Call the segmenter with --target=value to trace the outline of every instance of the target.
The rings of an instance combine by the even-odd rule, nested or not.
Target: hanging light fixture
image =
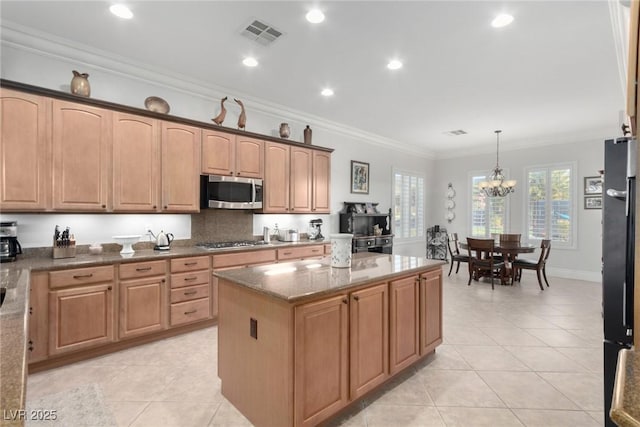
[[[481,193],[489,197],[505,197],[506,195],[515,191],[516,180],[505,180],[505,177],[499,164],[499,134],[503,131],[499,130],[496,130],[497,147],[496,156],[496,166],[489,174],[486,181],[479,182],[479,188]]]

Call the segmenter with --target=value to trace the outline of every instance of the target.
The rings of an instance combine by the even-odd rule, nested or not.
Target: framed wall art
[[[584,209],[602,209],[602,197],[600,196],[585,196],[584,199]]]
[[[591,195],[602,194],[602,176],[593,176],[589,177],[584,177],[584,195]],[[586,206],[586,201],[585,204]]]
[[[369,163],[351,160],[351,193],[365,194],[369,194]]]

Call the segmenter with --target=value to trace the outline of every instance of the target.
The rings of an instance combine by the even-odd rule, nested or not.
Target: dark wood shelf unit
[[[344,202],[343,210],[339,213],[340,219],[340,232],[353,234],[354,236],[352,243],[352,252],[375,252],[388,254],[392,254],[393,244],[393,237],[391,225],[392,215],[392,209],[387,212],[379,212],[377,208],[378,203],[369,203],[376,213],[358,213],[356,205],[365,206],[367,203],[348,202]],[[382,235],[375,236],[373,231],[375,224],[382,229]]]

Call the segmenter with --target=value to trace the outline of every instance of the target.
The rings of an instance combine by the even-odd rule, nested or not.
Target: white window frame
[[[418,242],[426,239],[426,187],[427,185],[425,173],[403,169],[392,168],[391,187],[391,196],[392,216],[390,219],[392,226],[392,231],[394,235],[394,241],[398,243],[405,242]],[[422,209],[422,218],[418,218],[419,225],[418,228],[419,233],[415,236],[411,237],[406,237],[401,235],[395,223],[396,206],[395,199],[395,186],[396,182],[395,178],[396,174],[400,174],[404,176],[416,177],[422,179],[423,183],[422,202],[421,211]]]
[[[487,176],[487,170],[481,170],[479,171],[473,171],[469,172],[467,180],[468,192],[467,200],[469,201],[468,227],[468,234],[470,237],[481,238],[491,238],[490,230],[484,230],[486,231],[485,235],[474,235],[473,232],[474,227],[473,226],[473,177]],[[505,198],[505,209],[503,219],[504,228],[503,233],[508,233],[510,229],[510,201],[511,195],[507,195]],[[509,176],[509,171],[506,169],[503,170],[505,176]]]
[[[578,207],[577,203],[580,196],[578,193],[578,180],[577,178],[578,170],[576,162],[561,162],[556,163],[526,166],[523,171],[524,175],[523,180],[524,185],[523,204],[523,222],[524,228],[522,236],[524,241],[534,244],[538,244],[543,239],[529,238],[529,214],[528,210],[529,198],[529,173],[535,171],[546,170],[548,176],[550,170],[557,169],[569,168],[571,175],[570,189],[571,193],[571,205],[570,210],[572,219],[571,224],[570,241],[566,243],[552,239],[551,243],[552,247],[562,249],[576,249],[578,244]],[[550,226],[550,215],[546,215],[547,221],[545,228],[548,233]],[[550,205],[546,204],[549,210]]]

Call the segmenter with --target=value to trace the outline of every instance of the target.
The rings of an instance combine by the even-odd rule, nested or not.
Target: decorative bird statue
[[[244,129],[246,124],[246,116],[245,109],[243,103],[239,100],[234,98],[235,102],[239,104],[241,107],[241,113],[238,119],[238,128],[240,129]]]
[[[225,97],[221,99],[221,110],[219,114],[219,115],[212,119],[217,125],[221,125],[225,118],[226,114],[226,108],[224,107],[224,103],[227,99],[226,95]]]

